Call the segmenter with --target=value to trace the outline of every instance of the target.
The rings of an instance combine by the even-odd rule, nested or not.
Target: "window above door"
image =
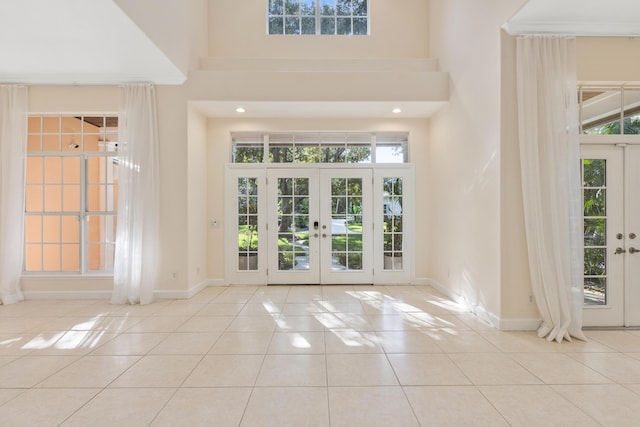
[[[408,132],[382,132],[378,133],[358,132],[306,132],[284,133],[235,132],[231,134],[232,144],[232,163],[300,163],[304,164],[315,163],[357,163],[361,164],[376,163],[408,163]]]

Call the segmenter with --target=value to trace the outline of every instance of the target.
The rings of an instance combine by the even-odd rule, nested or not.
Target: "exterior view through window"
[[[382,132],[378,133],[356,132],[317,132],[281,133],[236,132],[231,135],[232,139],[232,163],[299,163],[303,164],[328,163],[408,163],[408,134],[404,132]]]
[[[291,35],[365,35],[369,34],[368,23],[368,0],[268,0],[268,34],[276,35],[280,34]]]
[[[28,117],[28,130],[25,202],[25,272],[104,273],[112,273],[115,243],[118,178],[117,148],[118,144],[118,116],[96,115],[39,115]]]

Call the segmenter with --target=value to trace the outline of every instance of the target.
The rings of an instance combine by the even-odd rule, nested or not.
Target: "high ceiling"
[[[163,84],[179,84],[185,80],[185,76],[113,0],[0,0],[0,83],[51,84],[111,84],[124,82],[141,81]]]
[[[144,81],[159,84],[182,84],[187,77],[118,5],[118,0],[0,0],[0,83],[51,84],[116,84],[125,82]],[[530,0],[504,26],[511,34],[542,33],[568,34],[590,36],[640,36],[640,0]]]
[[[537,33],[560,34],[582,36],[640,36],[640,1],[636,0],[529,0],[503,27],[511,34],[530,34]]]

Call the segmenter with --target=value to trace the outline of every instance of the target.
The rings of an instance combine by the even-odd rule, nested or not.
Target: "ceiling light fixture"
[[[398,114],[402,112],[403,111],[399,108],[395,108],[391,111],[395,114]]]
[[[243,107],[239,107],[234,110],[238,113],[244,113],[246,111]]]

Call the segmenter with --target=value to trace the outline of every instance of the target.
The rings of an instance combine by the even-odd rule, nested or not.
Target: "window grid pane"
[[[363,248],[362,244],[363,236],[362,221],[363,217],[362,204],[362,178],[331,178],[331,202],[332,210],[331,214],[332,234],[332,271],[362,270]]]
[[[311,34],[334,35],[368,35],[368,0],[268,0],[268,17],[267,26],[268,34],[275,35],[281,34],[292,35]]]
[[[27,152],[25,200],[25,257],[24,272],[77,273],[112,273],[115,244],[115,223],[117,207],[117,163],[118,125],[116,116],[35,115],[28,118]],[[92,205],[91,216],[87,215],[90,201]],[[89,182],[89,169],[91,169],[91,186]]]
[[[309,246],[309,178],[278,178],[277,182],[278,190],[278,270],[282,271],[291,270],[309,270],[308,250]]]
[[[375,163],[405,163],[409,162],[408,153],[408,134],[403,132],[383,133],[348,133],[331,132],[321,133],[309,132],[273,134],[232,133],[232,163]]]
[[[404,253],[403,240],[404,235],[403,220],[403,179],[399,177],[384,177],[383,182],[384,212],[383,213],[383,231],[384,270],[403,270],[403,257]]]
[[[238,270],[243,271],[253,271],[258,270],[258,247],[259,243],[258,236],[258,179],[251,177],[240,177],[237,181],[238,221]]]
[[[583,200],[584,254],[584,305],[607,305],[607,248],[606,244],[607,214],[606,197],[607,189],[606,174],[607,168],[606,159],[583,159],[581,163]]]

